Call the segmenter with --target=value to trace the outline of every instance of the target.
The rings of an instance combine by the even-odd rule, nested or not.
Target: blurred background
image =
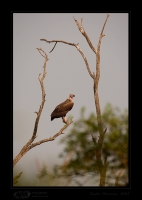
[[[86,124],[88,128],[83,128],[86,133],[92,131],[97,134],[96,124],[94,124],[96,112],[94,100],[93,87],[93,80],[88,73],[86,66],[82,57],[75,47],[59,43],[56,46],[53,52],[49,53],[55,44],[49,44],[39,40],[42,38],[49,40],[63,40],[68,42],[77,43],[84,53],[90,66],[91,71],[95,73],[96,57],[83,36],[79,31],[74,21],[73,16],[79,21],[83,18],[83,26],[95,48],[97,48],[100,33],[107,15],[106,13],[13,13],[13,159],[19,153],[21,149],[31,137],[33,132],[36,115],[34,112],[38,110],[41,103],[41,90],[38,78],[39,73],[42,73],[44,60],[36,48],[41,48],[48,54],[49,60],[47,63],[47,73],[44,82],[46,96],[46,100],[39,123],[36,141],[50,137],[57,133],[64,125],[61,119],[56,119],[51,122],[50,116],[55,106],[67,99],[70,93],[75,94],[73,109],[66,116],[73,116],[73,122],[65,131],[65,135],[58,136],[54,141],[42,144],[34,148],[24,155],[20,161],[15,166],[13,170],[14,177],[22,171],[24,172],[16,185],[24,185],[29,186],[34,185],[38,186],[43,185],[75,185],[80,184],[87,185],[98,185],[98,176],[97,171],[93,170],[96,175],[96,179],[85,183],[82,178],[77,182],[64,182],[64,178],[60,181],[54,180],[60,175],[56,176],[55,175],[59,169],[66,176],[74,176],[76,167],[71,161],[67,171],[58,166],[63,166],[65,161],[72,149],[74,143],[79,145],[86,144],[83,149],[84,151],[88,145],[76,137],[71,147],[68,141],[75,135],[80,136],[80,131],[86,122],[82,119],[81,110],[85,108],[84,114],[86,120],[90,121],[91,125]],[[123,156],[121,151],[115,147],[107,147],[113,136],[116,144],[122,143],[127,144],[128,130],[127,112],[128,106],[128,13],[110,13],[104,32],[105,37],[103,37],[101,45],[101,68],[99,86],[99,94],[101,110],[104,115],[104,123],[112,127],[107,134],[104,146],[106,150],[113,149],[107,154],[112,155],[112,151],[115,158],[110,157],[110,159],[115,159],[115,166],[114,175],[126,165],[126,155]],[[94,177],[92,174],[92,168],[85,168],[83,174]],[[76,160],[77,165],[79,162],[79,158],[70,154],[72,161]],[[65,137],[68,137],[71,133],[70,139],[63,142],[59,142]],[[76,123],[82,124],[78,131]],[[83,167],[76,165],[79,172]],[[91,137],[83,139],[90,142]],[[127,154],[127,145],[123,152]],[[119,109],[119,114],[113,111]],[[112,121],[107,119],[111,116]],[[86,137],[81,134],[80,138]],[[128,178],[125,173],[124,179]],[[108,183],[113,184],[114,180]],[[122,182],[126,184],[128,180]],[[50,172],[50,180],[48,175]],[[106,112],[108,113],[105,119]],[[119,159],[117,164],[116,159]]]

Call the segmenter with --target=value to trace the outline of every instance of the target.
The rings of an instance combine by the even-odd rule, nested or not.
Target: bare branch
[[[88,72],[93,79],[94,79],[94,76],[91,71],[86,57],[85,56],[83,52],[78,45],[78,44],[68,42],[61,40],[53,40],[39,39],[48,43],[54,43],[52,42],[58,43],[59,42],[70,45],[76,47],[78,51],[79,51],[83,58],[85,62]],[[55,48],[55,46],[54,44],[54,48],[50,51],[50,52],[54,50],[53,49]]]
[[[51,53],[54,49],[57,43],[57,41],[54,46],[50,52],[48,53]]]
[[[96,85],[95,87],[97,91],[98,88],[98,84],[100,76],[100,47],[102,39],[102,37],[106,36],[103,34],[103,33],[106,23],[108,19],[109,16],[108,13],[105,21],[100,35],[98,44],[97,48],[96,61],[96,84],[95,82]]]
[[[79,46],[77,44],[76,46],[77,50],[79,51],[83,58],[87,68],[88,72],[93,79],[94,79],[94,76],[91,71],[87,60],[83,52]]]
[[[108,163],[107,160],[107,156],[105,157],[104,162],[103,164],[101,156],[102,154],[102,146],[104,138],[105,133],[107,129],[103,130],[101,115],[101,112],[99,99],[98,90],[98,86],[100,75],[100,49],[102,37],[106,36],[103,33],[106,23],[108,19],[109,16],[108,13],[102,29],[99,39],[97,49],[97,51],[94,47],[89,38],[82,25],[82,18],[80,23],[74,18],[76,24],[79,30],[85,38],[87,40],[88,44],[93,51],[96,55],[96,76],[94,72],[92,73],[89,66],[88,62],[83,52],[78,45],[78,44],[71,43],[61,40],[54,40],[48,41],[50,40],[40,39],[49,43],[54,42],[61,42],[70,45],[75,46],[82,56],[86,65],[88,72],[93,79],[94,81],[94,95],[96,110],[97,114],[97,118],[99,133],[99,139],[97,142],[93,136],[92,135],[92,139],[97,148],[96,149],[96,154],[97,162],[99,163],[100,167],[99,172],[100,170],[100,186],[104,186],[105,184],[106,171]],[[55,47],[56,45],[54,45],[53,49],[51,50],[52,52]],[[53,140],[54,135],[52,138],[48,138],[51,140]],[[57,134],[58,136],[58,133]]]
[[[42,48],[36,48],[39,52],[46,59],[47,62],[49,60],[47,54],[42,50]],[[43,54],[41,52],[43,52]],[[44,55],[43,55],[44,54]]]
[[[98,88],[98,84],[100,76],[100,53],[98,50],[96,57],[96,78],[95,83],[96,85],[95,86],[97,90]]]
[[[44,106],[45,100],[45,96],[46,96],[45,92],[44,85],[43,81],[46,75],[46,62],[49,60],[47,55],[41,48],[37,48],[37,49],[39,52],[45,59],[43,69],[44,67],[42,76],[40,79],[40,73],[38,78],[41,86],[42,94],[42,101],[38,112],[37,113],[37,117],[35,123],[33,134],[32,138],[36,139],[35,138],[37,132],[38,124],[41,114],[42,111]]]
[[[72,46],[76,46],[74,45],[76,44],[68,42],[61,40],[47,40],[43,38],[39,40],[44,41],[48,43],[52,43],[55,42],[55,43],[59,42],[67,44]]]
[[[64,125],[64,127],[60,129],[61,130],[52,137],[41,140],[32,144],[30,143],[32,143],[32,139],[30,139],[28,143],[24,146],[20,152],[16,157],[13,162],[13,166],[15,166],[16,163],[20,160],[22,156],[26,154],[28,151],[34,147],[46,142],[52,141],[56,139],[56,137],[57,137],[62,134],[64,134],[63,131],[73,122],[71,117],[70,121],[68,120],[66,125]]]
[[[83,18],[81,18],[81,25],[82,27]]]
[[[103,34],[103,32],[107,21],[109,16],[110,16],[108,13],[103,27],[101,33],[102,36]]]
[[[41,86],[42,94],[42,101],[38,112],[36,112],[37,116],[35,122],[33,134],[29,141],[24,145],[20,152],[15,158],[13,162],[14,167],[15,165],[21,158],[25,153],[27,148],[30,147],[28,146],[32,144],[31,143],[35,140],[38,127],[39,120],[42,112],[45,101],[45,96],[46,96],[45,92],[44,85],[43,81],[46,75],[46,62],[49,60],[47,55],[41,48],[37,48],[37,49],[41,55],[45,58],[44,62],[43,71],[42,77],[40,79],[40,74],[38,78]]]
[[[96,80],[95,79],[94,76],[95,78],[95,76],[92,75],[92,72],[91,74],[89,69],[88,71],[91,77],[92,77],[93,79],[94,77],[95,89],[96,91],[98,88],[98,83],[100,76],[100,48],[102,37],[105,36],[103,33],[106,23],[108,19],[109,15],[107,13],[107,17],[104,23],[100,36],[98,44],[97,51],[91,42],[89,38],[82,25],[82,20],[84,19],[81,19],[81,23],[80,23],[73,17],[77,26],[79,30],[86,39],[90,47],[95,53],[96,55]],[[86,68],[88,69],[88,67]]]
[[[72,117],[70,121],[68,120],[66,125],[64,125],[64,127],[60,129],[61,130],[52,137],[44,139],[32,144],[27,148],[25,153],[34,147],[43,143],[55,140],[56,138],[57,137],[62,134],[64,134],[63,131],[73,122],[72,119]]]
[[[91,42],[89,38],[82,25],[82,20],[84,19],[81,19],[81,24],[79,24],[79,22],[73,17],[75,21],[76,25],[77,25],[79,30],[86,39],[90,47],[96,55],[97,51]]]
[[[104,35],[106,34],[103,34],[104,29],[109,16],[109,14],[107,14],[107,16],[102,29],[99,40],[97,49],[100,53],[100,48],[102,37],[106,36]]]
[[[35,122],[35,124],[33,134],[29,141],[24,146],[21,150],[19,154],[14,158],[13,162],[13,166],[15,166],[16,163],[21,159],[23,155],[27,153],[30,149],[36,146],[41,144],[42,143],[55,140],[59,135],[64,134],[63,131],[73,122],[72,119],[72,117],[70,121],[68,120],[66,125],[57,133],[54,136],[40,141],[32,144],[32,143],[35,139],[38,136],[36,136],[39,120],[44,106],[45,100],[45,96],[46,96],[45,92],[44,85],[43,81],[46,75],[46,62],[49,60],[47,55],[41,48],[37,48],[37,49],[41,55],[45,58],[44,62],[43,71],[42,77],[39,76],[42,74],[39,74],[38,78],[41,86],[42,94],[42,101],[38,112],[35,112],[37,115]]]

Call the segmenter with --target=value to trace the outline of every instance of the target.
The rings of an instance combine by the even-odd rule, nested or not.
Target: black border
[[[13,67],[13,13],[66,13],[109,13],[107,14],[116,13],[128,13],[128,19],[129,23],[128,34],[129,38],[128,45],[129,59],[128,66],[129,76],[130,78],[131,60],[130,52],[131,50],[131,12],[130,10],[122,11],[99,11],[88,11],[90,12],[82,11],[58,11],[60,12],[54,11],[20,11],[12,10],[14,11],[10,11],[10,28],[11,32],[10,37],[10,55],[11,59],[10,80],[10,111],[11,109],[10,118],[10,126],[11,138],[10,142],[11,150],[10,161],[11,170],[10,168],[11,173],[10,178],[11,176],[10,188],[11,194],[11,198],[12,196],[15,200],[14,196],[17,195],[21,194],[21,198],[23,194],[30,194],[29,198],[36,199],[39,197],[43,199],[48,197],[52,197],[57,196],[62,198],[65,197],[74,197],[78,195],[82,197],[90,197],[94,198],[100,196],[123,196],[127,196],[131,195],[131,164],[130,166],[131,160],[131,125],[130,121],[131,117],[130,108],[130,80],[129,83],[129,115],[129,183],[127,187],[74,187],[22,187],[14,186],[13,188],[13,119]]]

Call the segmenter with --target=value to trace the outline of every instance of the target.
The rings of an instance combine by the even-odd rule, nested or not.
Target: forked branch
[[[58,42],[59,42],[73,46],[79,51],[83,58],[86,65],[86,67],[90,76],[93,78],[94,84],[94,97],[96,109],[98,126],[99,130],[99,140],[97,141],[92,137],[94,144],[97,146],[96,155],[98,163],[101,163],[100,172],[100,186],[104,186],[105,184],[105,180],[107,164],[102,162],[101,154],[102,152],[102,146],[104,138],[104,135],[107,129],[103,130],[102,122],[101,117],[101,112],[99,99],[98,90],[98,86],[100,75],[100,47],[103,35],[104,36],[105,36],[103,33],[106,23],[108,19],[109,16],[108,13],[105,21],[100,35],[98,45],[96,50],[84,29],[82,25],[82,18],[80,23],[74,18],[76,24],[79,30],[85,38],[87,40],[88,44],[93,51],[96,55],[96,76],[94,72],[92,73],[89,66],[87,59],[84,54],[83,52],[77,44],[72,43],[61,40],[51,40],[41,39],[39,40],[44,41],[48,43],[56,43],[50,52],[52,52]]]
[[[91,41],[84,29],[82,25],[82,20],[84,19],[81,19],[81,23],[79,25],[79,22],[73,17],[75,21],[76,25],[77,25],[79,30],[86,39],[90,47],[96,55],[97,51],[91,42]]]
[[[15,158],[13,161],[13,166],[15,166],[15,165],[21,158],[26,152],[27,149],[31,143],[35,140],[38,127],[39,120],[42,112],[45,101],[45,96],[46,96],[44,87],[44,83],[43,81],[46,75],[46,62],[48,61],[48,57],[46,53],[40,48],[37,48],[37,49],[41,55],[45,58],[44,63],[43,69],[43,73],[41,79],[40,76],[41,75],[40,73],[38,78],[41,86],[42,94],[42,99],[41,104],[39,108],[38,112],[34,112],[37,114],[36,118],[33,132],[32,136],[28,142],[24,145],[20,152]]]
[[[62,132],[73,122],[72,119],[70,121],[68,120],[66,125],[57,133],[52,137],[44,139],[35,143],[32,142],[35,140],[37,132],[39,121],[44,105],[45,101],[46,101],[45,98],[46,94],[45,93],[44,82],[43,82],[46,75],[46,62],[49,60],[47,55],[41,48],[37,48],[37,49],[42,56],[44,57],[44,61],[43,72],[42,77],[39,76],[41,75],[40,73],[38,78],[41,86],[42,94],[42,99],[41,104],[37,113],[35,110],[36,115],[37,114],[36,118],[33,132],[32,136],[28,142],[23,147],[18,155],[14,158],[13,163],[13,168],[15,165],[22,157],[24,155],[31,149],[36,146],[46,142],[55,140],[55,138],[64,133]]]
[[[71,117],[70,121],[68,120],[66,125],[64,125],[64,127],[60,129],[60,131],[53,136],[49,138],[44,139],[37,142],[33,143],[27,148],[26,152],[33,148],[34,147],[46,142],[52,141],[56,139],[56,137],[57,137],[62,134],[64,134],[63,131],[73,122]]]

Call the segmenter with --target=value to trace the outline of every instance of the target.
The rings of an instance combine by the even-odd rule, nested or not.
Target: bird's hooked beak
[[[72,98],[76,96],[74,94],[70,94],[71,99]]]
[[[73,97],[75,97],[75,95],[74,94],[70,94],[69,98],[72,102]]]

